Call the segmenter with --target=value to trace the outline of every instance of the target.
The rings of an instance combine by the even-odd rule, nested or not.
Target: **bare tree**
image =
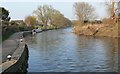
[[[120,1],[119,1],[117,6],[118,8],[118,16],[120,22]]]
[[[119,18],[120,13],[120,9],[119,4],[120,6],[120,1],[110,0],[106,0],[105,5],[106,6],[106,10],[108,14],[109,17],[114,20],[114,21],[116,24]]]
[[[44,6],[39,6],[37,10],[34,11],[34,13],[36,16],[39,22],[40,20],[41,22],[46,29],[46,26],[49,25],[47,24],[55,26],[56,27],[61,27],[67,25],[65,23],[67,22],[65,21],[66,19],[62,13],[59,13],[61,12],[55,9],[51,7],[53,6],[46,5],[42,5]]]
[[[39,6],[38,9],[33,12],[34,14],[35,12],[35,16],[36,15],[38,20],[41,21],[44,26],[46,26],[49,21],[49,17],[51,16],[51,12],[53,12],[50,10],[54,9],[52,7],[47,5],[42,5],[44,6]]]
[[[85,2],[77,2],[74,4],[75,14],[77,17],[81,22],[85,20],[95,19],[97,16],[94,14],[96,14],[95,9],[92,7],[93,6]]]
[[[107,0],[105,1],[105,5],[107,13],[107,14],[109,17],[113,17],[115,15],[114,12],[115,8],[114,10],[114,2],[111,0]]]

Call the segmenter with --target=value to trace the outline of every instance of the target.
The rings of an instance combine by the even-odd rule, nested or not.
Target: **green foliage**
[[[1,19],[5,21],[9,21],[11,18],[9,16],[9,11],[2,7],[0,7],[0,19]]]
[[[9,15],[9,11],[2,7],[0,7],[0,17],[2,21],[1,20],[2,30],[2,40],[0,41],[3,41],[10,37],[13,33],[21,31],[26,31],[34,29],[34,26],[26,26],[24,22],[22,21],[24,20],[13,20],[10,22],[9,23],[10,18]],[[29,18],[30,24],[35,25],[36,23],[36,18],[34,16],[30,16],[30,20]],[[1,38],[1,37],[0,36],[0,38]]]
[[[1,21],[2,26],[7,26],[11,23],[9,21]]]
[[[10,32],[5,33],[7,34],[2,35],[2,41],[3,41],[9,38],[14,32],[8,31]]]
[[[42,29],[40,30],[45,30],[47,28],[44,26],[40,28]]]

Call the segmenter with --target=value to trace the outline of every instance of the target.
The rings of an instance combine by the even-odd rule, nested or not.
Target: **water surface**
[[[28,72],[113,72],[117,71],[117,60],[118,62],[117,55],[118,51],[117,46],[118,40],[114,39],[104,38],[97,38],[82,36],[78,36],[73,33],[71,28],[68,28],[66,29],[52,30],[40,33],[39,33],[35,36],[30,36],[26,38],[29,50],[29,59],[28,63],[29,67],[28,68]]]

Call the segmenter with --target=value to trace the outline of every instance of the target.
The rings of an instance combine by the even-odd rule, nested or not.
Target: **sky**
[[[96,0],[2,0],[1,5],[0,3],[0,7],[5,7],[8,11],[9,9],[11,19],[14,20],[22,20],[23,18],[23,21],[25,17],[29,15],[32,15],[34,10],[35,10],[37,9],[39,5],[43,5],[45,4],[50,5],[54,8],[58,10],[66,17],[72,20],[76,19],[73,6],[74,2],[85,1],[83,2],[88,2],[95,7],[98,17],[98,19],[99,19],[103,18],[107,16],[107,14],[105,10],[105,7],[103,3],[105,0],[98,0],[100,1]]]

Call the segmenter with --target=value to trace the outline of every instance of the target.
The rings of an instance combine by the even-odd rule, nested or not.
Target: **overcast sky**
[[[64,14],[64,16],[72,20],[77,18],[74,16],[74,11],[73,6],[74,2],[79,1],[79,0],[3,0],[0,5],[3,7],[5,7],[8,11],[9,9],[10,15],[10,16],[13,20],[18,19],[24,19],[26,16],[31,15],[32,15],[34,10],[38,8],[39,5],[43,5],[45,4],[50,5],[54,8],[58,10],[63,14]],[[103,3],[105,0],[98,0],[100,1],[96,0],[80,0],[81,1],[88,2],[93,5],[96,9],[97,15],[100,17],[98,18],[103,18],[107,16],[105,9],[105,7]]]

